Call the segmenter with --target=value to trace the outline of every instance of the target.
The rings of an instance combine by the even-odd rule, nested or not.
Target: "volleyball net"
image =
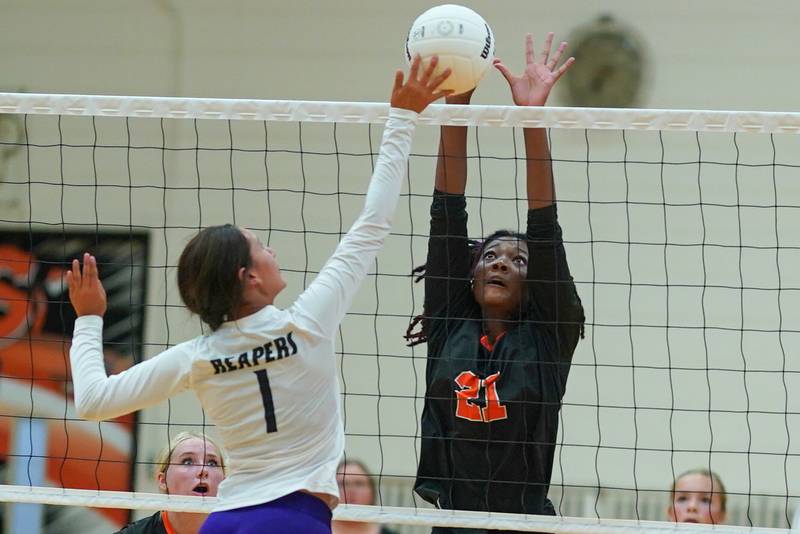
[[[377,482],[376,507],[342,506],[337,517],[408,525],[403,532],[424,532],[420,524],[548,532],[699,531],[702,527],[662,523],[674,476],[694,467],[718,472],[728,488],[729,521],[746,527],[714,526],[714,533],[788,528],[799,492],[791,474],[798,462],[797,436],[800,310],[800,114],[432,105],[420,118],[407,178],[391,234],[341,328],[337,347],[347,454],[366,463]],[[97,517],[112,526],[124,523],[130,509],[210,510],[214,499],[153,495],[153,459],[174,433],[190,428],[215,433],[191,394],[120,420],[98,423],[78,420],[72,402],[67,351],[74,317],[62,278],[69,260],[88,249],[97,256],[110,301],[104,334],[108,372],[118,372],[204,330],[183,308],[176,290],[175,265],[185,242],[202,227],[229,222],[249,228],[276,250],[288,287],[276,304],[287,305],[313,278],[362,207],[388,111],[386,104],[0,94],[0,317],[0,499],[8,503],[77,505],[102,508]],[[586,311],[586,337],[576,349],[563,406],[550,492],[560,518],[433,510],[412,495],[425,387],[425,346],[407,347],[403,338],[410,318],[422,312],[422,289],[409,274],[425,260],[430,202],[440,124],[470,126],[468,203],[470,237],[482,237],[499,228],[525,229],[525,158],[521,128],[548,128],[561,223],[571,270]],[[6,512],[7,524],[21,511]]]

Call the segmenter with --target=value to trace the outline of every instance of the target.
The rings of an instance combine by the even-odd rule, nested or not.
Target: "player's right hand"
[[[433,73],[438,62],[438,56],[433,56],[424,71],[420,74],[421,60],[420,55],[415,55],[409,68],[408,79],[404,81],[404,74],[402,70],[397,70],[391,98],[392,107],[407,109],[420,113],[432,102],[442,97],[452,94],[453,90],[439,90],[440,85],[452,74],[449,68],[434,77]]]

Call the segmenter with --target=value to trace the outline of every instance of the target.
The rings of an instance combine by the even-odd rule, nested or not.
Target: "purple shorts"
[[[248,507],[211,513],[200,530],[200,534],[294,534],[298,533],[311,534],[331,534],[331,523],[332,513],[326,504],[320,499],[304,492],[295,492],[273,501]]]

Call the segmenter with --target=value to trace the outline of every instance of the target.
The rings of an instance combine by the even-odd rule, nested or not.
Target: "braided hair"
[[[474,278],[474,272],[487,246],[497,240],[507,238],[517,239],[527,243],[527,236],[521,233],[506,229],[501,229],[494,232],[482,240],[468,240],[468,249],[470,257],[470,267],[469,274],[470,278]],[[422,314],[412,317],[407,328],[404,338],[407,342],[407,346],[412,347],[427,342],[428,326],[428,310],[424,309]],[[411,275],[416,277],[413,283],[418,283],[426,277],[426,263],[413,269]],[[522,302],[527,302],[527,291],[523,297]]]

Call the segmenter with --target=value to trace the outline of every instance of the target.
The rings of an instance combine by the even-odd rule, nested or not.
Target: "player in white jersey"
[[[428,104],[450,92],[437,89],[450,73],[434,76],[435,59],[423,70],[418,56],[412,63],[406,81],[401,70],[396,72],[390,111],[373,177],[368,187],[364,209],[315,280],[287,310],[277,309],[272,303],[285,286],[273,249],[264,246],[252,232],[229,224],[205,229],[190,241],[182,253],[178,268],[178,284],[184,304],[211,327],[212,333],[184,342],[119,374],[107,377],[102,358],[102,318],[107,305],[94,256],[83,254],[83,270],[76,259],[67,275],[70,299],[77,314],[70,355],[76,408],[81,417],[97,420],[111,418],[151,406],[185,390],[194,390],[229,455],[229,473],[218,489],[219,504],[201,530],[201,534],[265,532],[318,534],[330,532],[331,509],[338,503],[336,469],[344,447],[334,355],[334,335],[369,267],[389,232],[406,169],[416,117]]]

